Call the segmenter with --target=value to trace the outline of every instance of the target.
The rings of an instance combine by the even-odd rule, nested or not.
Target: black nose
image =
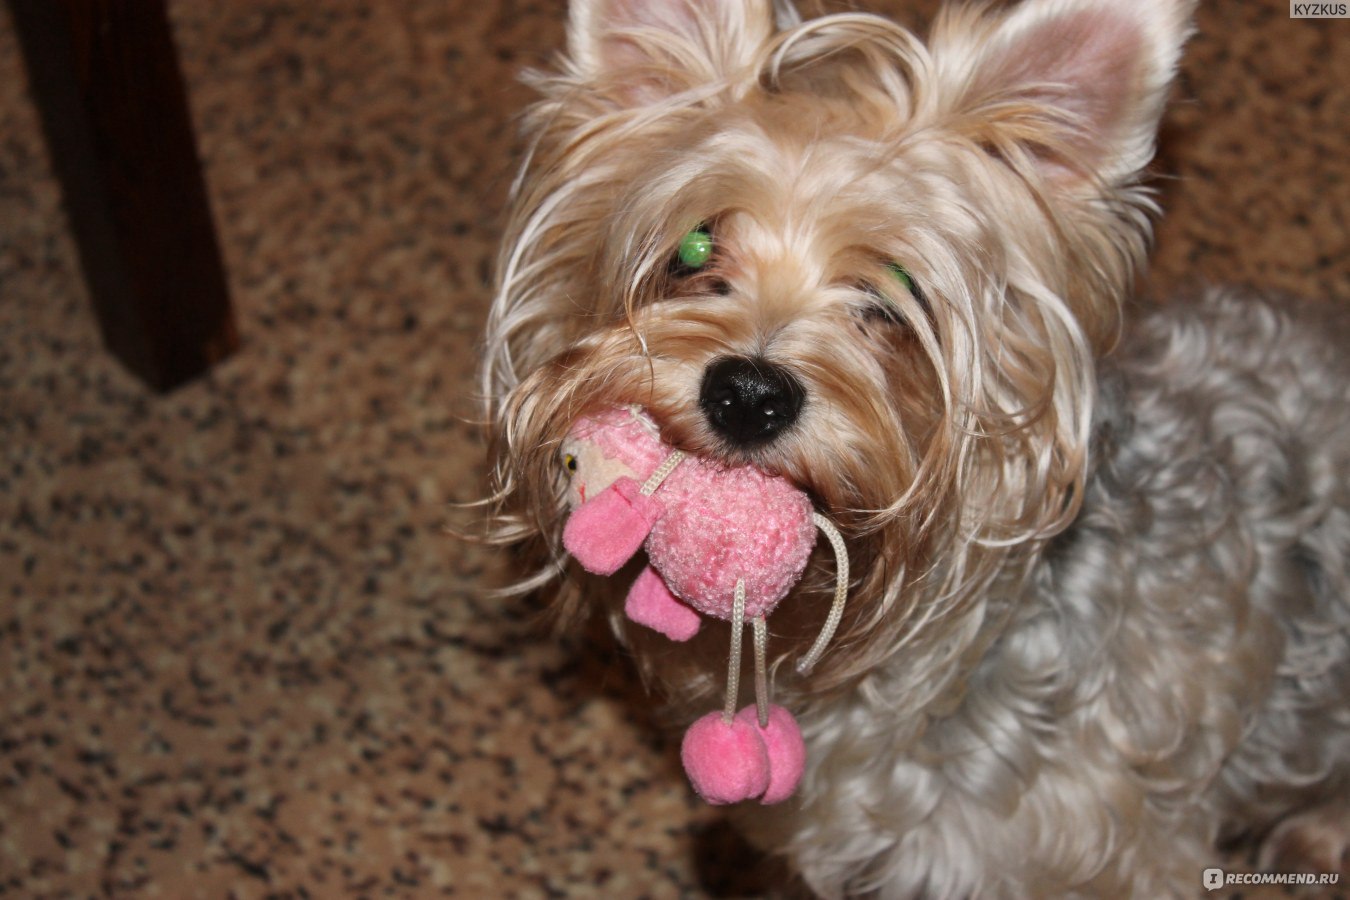
[[[700,406],[707,421],[716,432],[740,447],[749,447],[773,441],[797,420],[806,395],[799,381],[787,369],[764,360],[739,357],[724,357],[713,361],[705,370],[700,393]]]

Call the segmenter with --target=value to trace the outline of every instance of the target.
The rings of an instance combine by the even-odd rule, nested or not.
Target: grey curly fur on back
[[[1078,520],[1050,546],[1020,595],[1001,597],[989,621],[1008,618],[989,649],[946,700],[957,711],[933,721],[904,753],[924,763],[892,765],[883,748],[894,739],[894,707],[883,670],[816,737],[826,751],[815,777],[833,786],[814,799],[795,849],[826,884],[836,879],[889,896],[1063,895],[1112,896],[1106,884],[1130,885],[1136,896],[1170,896],[1214,860],[1214,842],[1263,835],[1291,808],[1326,807],[1344,817],[1350,752],[1350,578],[1350,417],[1347,413],[1347,316],[1334,309],[1214,290],[1142,317],[1103,371],[1094,437],[1095,463]],[[953,790],[982,798],[978,811],[954,799]],[[1083,795],[1138,814],[1123,819]]]

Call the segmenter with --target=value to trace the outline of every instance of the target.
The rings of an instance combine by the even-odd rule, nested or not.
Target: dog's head
[[[492,405],[499,534],[509,540],[539,536],[554,544],[563,512],[557,449],[570,424],[587,411],[625,403],[647,407],[668,442],[693,454],[763,467],[800,485],[848,535],[858,577],[843,638],[855,651],[836,654],[835,678],[846,678],[920,638],[917,621],[959,621],[991,581],[1071,521],[1081,496],[1094,394],[1094,360],[1114,340],[1120,306],[1148,242],[1150,201],[1140,185],[1193,0],[1030,0],[1005,12],[955,7],[939,17],[926,44],[891,21],[859,13],[801,21],[793,9],[764,0],[572,0],[567,52],[558,73],[533,76],[543,98],[528,113],[533,145],[519,182],[487,342],[484,384]]]

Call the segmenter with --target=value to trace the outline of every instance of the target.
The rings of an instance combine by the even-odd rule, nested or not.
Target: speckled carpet
[[[448,537],[451,501],[473,499],[484,484],[470,375],[517,137],[513,117],[529,96],[514,73],[546,59],[561,42],[562,3],[446,0],[239,0],[210,4],[175,0],[171,10],[244,347],[206,378],[165,397],[149,394],[101,350],[6,11],[0,24],[0,897],[736,896],[763,893],[762,872],[684,785],[673,750],[646,721],[626,662],[609,646],[579,637],[562,644],[538,627],[536,606],[488,596],[508,560]],[[1350,303],[1350,20],[1290,20],[1285,0],[1205,5],[1159,159],[1166,208],[1150,291],[1192,279],[1256,283]],[[877,2],[921,23],[934,2]]]

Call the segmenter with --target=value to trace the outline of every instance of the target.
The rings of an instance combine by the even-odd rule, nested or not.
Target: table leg
[[[238,340],[194,138],[186,96],[163,0],[8,0],[16,28],[92,300],[106,345],[126,366],[157,390],[168,390],[196,376],[237,347]]]

